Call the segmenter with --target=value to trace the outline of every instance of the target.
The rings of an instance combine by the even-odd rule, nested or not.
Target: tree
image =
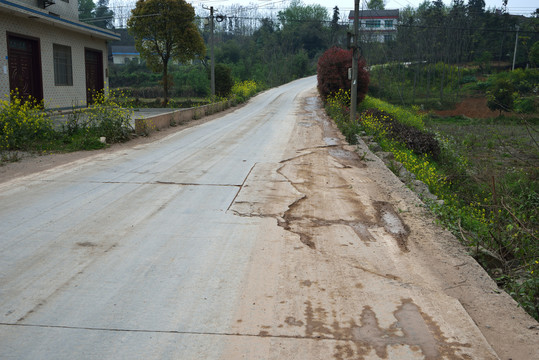
[[[79,0],[78,4],[79,20],[84,21],[90,20],[95,18],[95,3],[91,0]]]
[[[95,19],[92,24],[99,27],[107,29],[114,29],[113,20],[114,12],[108,8],[109,0],[99,0],[95,9]]]
[[[385,9],[384,0],[369,0],[367,3],[367,8],[370,10],[383,10]]]
[[[162,73],[162,81],[164,92],[164,105],[168,104],[171,79],[168,73],[169,61],[187,62],[198,57],[203,57],[205,53],[205,46],[202,38],[194,22],[195,14],[193,7],[183,0],[138,0],[136,6],[132,11],[132,16],[127,23],[129,31],[135,38],[135,46],[152,71]]]
[[[293,0],[287,9],[279,12],[277,16],[282,26],[282,43],[288,46],[288,51],[294,53],[304,49],[308,53],[310,58],[314,58],[316,54],[327,48],[328,35],[326,23],[330,19],[326,8],[320,5],[303,5],[300,0]]]
[[[318,72],[317,76],[318,84],[318,89],[320,94],[324,100],[329,96],[336,93],[341,89],[351,89],[351,82],[348,78],[348,68],[352,68],[352,51],[343,49],[336,47],[332,47],[322,54],[318,62]],[[369,81],[369,75],[366,69],[366,61],[361,57],[358,62],[358,75],[357,98],[358,104],[363,100],[367,93]]]

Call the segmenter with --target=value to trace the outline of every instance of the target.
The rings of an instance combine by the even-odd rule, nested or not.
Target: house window
[[[381,25],[381,21],[379,20],[366,20],[366,27],[369,28],[379,28]]]
[[[385,36],[384,34],[384,42],[391,42],[393,40],[393,36],[391,35],[386,34]]]
[[[393,28],[393,20],[385,20],[384,26],[387,28]]]
[[[55,44],[53,44],[54,70],[54,77],[56,86],[73,86],[72,67],[71,47]]]

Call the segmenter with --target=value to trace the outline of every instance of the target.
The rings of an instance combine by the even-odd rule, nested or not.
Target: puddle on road
[[[395,211],[390,203],[380,201],[372,203],[377,212],[377,222],[390,234],[395,238],[400,249],[404,252],[408,252],[407,239],[410,232],[408,226],[406,225]]]

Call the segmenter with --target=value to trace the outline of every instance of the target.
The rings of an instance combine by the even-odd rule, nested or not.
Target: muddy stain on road
[[[334,358],[342,360],[347,359],[363,359],[373,351],[379,359],[387,359],[389,355],[388,348],[407,346],[413,352],[428,360],[443,358],[452,359],[469,360],[470,356],[460,353],[461,348],[469,348],[470,344],[449,341],[443,334],[439,326],[410,299],[401,299],[401,303],[393,313],[395,322],[387,328],[382,328],[372,307],[368,305],[364,306],[359,317],[359,324],[352,318],[344,325],[335,320],[329,325],[328,320],[328,312],[321,306],[314,307],[311,301],[306,301],[304,313],[306,319],[305,326],[305,336],[309,338],[343,340],[348,342],[344,345],[340,344],[335,347]],[[287,325],[302,326],[302,321],[291,323],[292,316],[284,320]]]

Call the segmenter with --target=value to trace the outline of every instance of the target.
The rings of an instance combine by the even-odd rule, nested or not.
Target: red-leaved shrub
[[[347,50],[336,47],[332,47],[325,52],[319,59],[317,68],[318,90],[324,100],[330,95],[339,91],[339,89],[351,89],[351,82],[348,78],[348,68],[352,68],[352,50]],[[358,104],[363,100],[367,93],[369,81],[369,75],[366,69],[366,61],[361,57],[358,62],[358,75],[357,98]]]

